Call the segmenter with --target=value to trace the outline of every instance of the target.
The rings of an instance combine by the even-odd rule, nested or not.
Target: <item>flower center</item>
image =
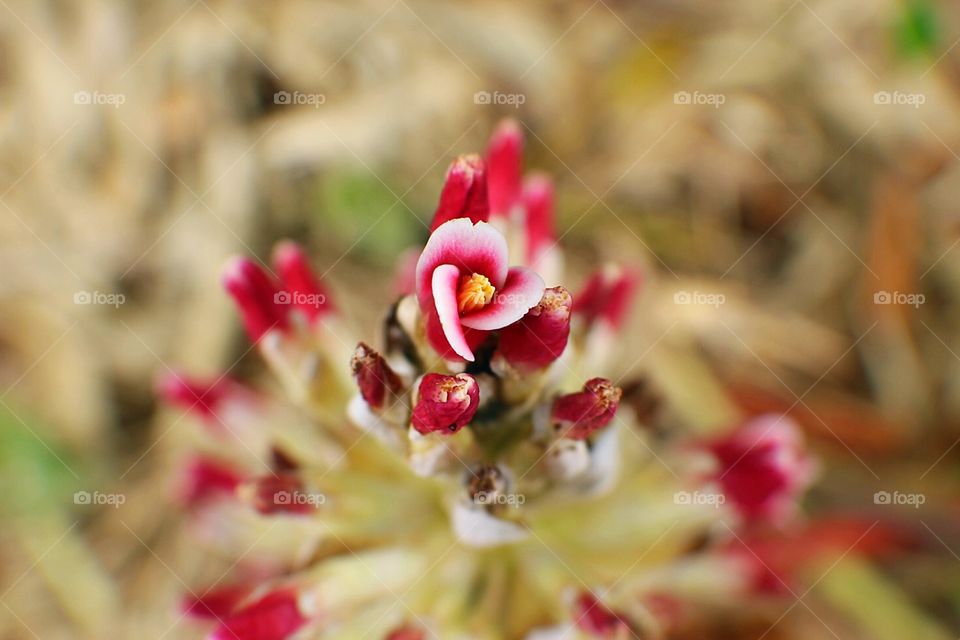
[[[475,273],[469,276],[464,276],[460,279],[457,296],[458,307],[460,314],[469,313],[481,309],[492,301],[495,290],[488,278],[480,274]]]

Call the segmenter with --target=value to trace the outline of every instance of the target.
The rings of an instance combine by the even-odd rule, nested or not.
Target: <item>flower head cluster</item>
[[[209,427],[201,435],[206,453],[189,459],[182,499],[196,515],[197,532],[229,556],[243,556],[226,585],[214,585],[190,595],[185,611],[212,621],[211,639],[280,640],[287,638],[627,638],[666,633],[683,599],[704,597],[684,592],[682,572],[709,572],[718,599],[749,585],[722,569],[730,554],[683,555],[732,509],[740,522],[784,522],[810,477],[810,466],[793,429],[764,419],[712,442],[657,441],[640,423],[618,381],[597,376],[617,358],[617,339],[641,280],[633,270],[608,265],[587,278],[576,296],[561,283],[562,259],[554,233],[554,188],[545,176],[523,177],[521,127],[510,121],[498,127],[485,156],[461,156],[450,168],[407,291],[386,310],[382,345],[347,339],[348,332],[301,249],[287,242],[278,248],[271,269],[242,258],[228,265],[223,282],[236,302],[247,333],[286,386],[294,404],[253,392],[232,381],[166,380],[160,390],[173,404],[192,409]],[[675,497],[692,484],[725,492],[724,510]],[[710,458],[707,474],[692,461]]]

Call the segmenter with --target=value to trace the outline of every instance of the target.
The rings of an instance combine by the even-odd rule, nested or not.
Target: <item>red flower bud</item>
[[[815,466],[812,459],[805,453],[799,428],[786,415],[768,414],[755,418],[733,433],[712,443],[709,447],[719,465],[714,478],[727,497],[743,516],[749,520],[770,520],[777,523],[788,517],[795,506],[796,498],[811,482]]]
[[[505,120],[499,125],[491,138],[487,151],[488,187],[490,211],[493,216],[505,216],[521,202],[521,183],[523,140],[523,134],[517,122],[513,120]]]
[[[186,615],[196,618],[207,619],[221,619],[229,616],[250,593],[253,587],[247,585],[229,585],[229,586],[208,590],[199,595],[193,594],[184,597],[181,603],[181,608]]]
[[[286,329],[288,325],[288,307],[280,302],[280,289],[257,263],[245,258],[236,258],[227,265],[223,275],[223,285],[236,302],[249,338],[255,342],[272,329]]]
[[[274,248],[273,263],[283,289],[278,299],[283,303],[297,309],[312,323],[334,310],[334,306],[327,296],[327,291],[314,272],[302,247],[291,241],[283,241]]]
[[[351,365],[354,378],[359,388],[362,397],[373,410],[382,410],[389,397],[399,394],[403,389],[403,383],[399,377],[380,354],[361,341],[357,347],[352,358]]]
[[[574,609],[575,623],[579,629],[586,633],[598,638],[634,637],[630,623],[623,615],[608,608],[590,593],[583,593],[577,598]]]
[[[431,233],[444,223],[457,218],[467,217],[474,223],[488,220],[490,212],[487,196],[487,184],[486,169],[483,161],[478,155],[467,155],[456,158],[448,170],[438,206],[430,227]]]
[[[425,434],[432,432],[455,433],[472,419],[477,409],[479,401],[479,387],[475,379],[470,374],[460,374],[452,376],[430,373],[424,376],[419,386],[418,400],[412,415],[412,423],[418,432]]]
[[[224,463],[205,457],[199,456],[187,462],[183,476],[183,484],[180,490],[180,498],[185,505],[195,505],[211,498],[234,494],[237,488],[243,480],[243,476],[239,471]]]
[[[523,198],[526,215],[525,220],[525,228],[527,244],[527,264],[535,265],[542,252],[548,249],[555,243],[554,215],[554,187],[550,178],[542,175],[536,175],[529,178],[524,185]]]
[[[392,631],[386,636],[385,640],[425,640],[426,636],[423,630],[412,626],[404,626]]]
[[[512,367],[528,371],[545,367],[560,357],[566,347],[569,335],[572,299],[568,291],[561,286],[546,289],[540,302],[534,307],[519,321],[503,329],[500,334],[499,352]]]
[[[296,592],[291,589],[282,589],[268,594],[227,617],[221,619],[221,625],[209,636],[210,640],[284,640],[292,635],[306,623],[307,619],[300,610]]]
[[[226,401],[233,399],[243,399],[253,395],[239,383],[224,376],[214,380],[203,380],[195,378],[188,378],[175,373],[160,377],[156,387],[157,395],[165,402],[171,405],[194,413],[208,422],[215,425],[221,422],[218,414]]]
[[[564,437],[575,439],[585,439],[594,432],[608,425],[612,420],[618,407],[623,391],[605,378],[593,378],[585,383],[582,391],[561,396],[555,400],[552,409],[552,419],[558,426]]]
[[[249,501],[258,512],[264,515],[291,514],[298,515],[313,513],[320,502],[319,495],[307,492],[302,482],[296,475],[288,473],[273,474],[258,477],[241,489],[241,493],[245,499]]]
[[[598,320],[606,321],[613,329],[619,329],[623,324],[639,283],[639,278],[636,273],[616,268],[594,272],[581,291],[574,296],[573,312],[583,316],[588,325]]]

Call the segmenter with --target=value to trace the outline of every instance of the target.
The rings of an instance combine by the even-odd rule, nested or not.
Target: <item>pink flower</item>
[[[575,623],[580,630],[597,638],[630,638],[634,636],[630,622],[625,616],[606,607],[594,595],[584,592],[577,598],[574,609]]]
[[[377,410],[383,409],[388,400],[403,391],[403,384],[401,380],[380,354],[361,341],[357,347],[352,358],[351,365],[354,377],[360,390],[361,395],[371,409]]]
[[[305,254],[299,246],[291,242],[284,242],[277,245],[272,261],[278,278],[270,277],[259,264],[246,258],[236,258],[229,263],[223,272],[223,283],[225,288],[235,300],[250,340],[257,341],[268,332],[274,330],[286,331],[291,326],[291,314],[295,311],[301,314],[309,324],[314,324],[333,310],[333,305],[328,301],[326,291],[310,267]]]
[[[444,186],[430,228],[431,233],[444,223],[457,218],[465,217],[475,222],[486,221],[489,217],[489,212],[486,170],[482,159],[476,155],[459,156],[451,165],[447,173]]]
[[[417,402],[412,414],[412,423],[415,429],[422,434],[434,432],[455,433],[472,419],[477,410],[479,402],[479,387],[475,379],[470,374],[460,374],[453,376],[431,373],[425,375],[420,383]]]
[[[605,427],[612,421],[622,396],[622,390],[605,378],[593,378],[585,383],[582,391],[561,396],[554,401],[551,416],[563,437],[580,440],[586,439],[594,432]]]
[[[726,496],[747,520],[768,520],[779,524],[791,515],[797,498],[812,481],[815,469],[814,461],[805,453],[799,428],[786,415],[766,414],[752,419],[735,432],[710,444],[708,448],[716,459],[717,469],[712,479],[719,484]]]
[[[209,640],[284,640],[290,637],[306,623],[307,619],[301,611],[297,599],[297,593],[291,589],[281,589],[270,593],[247,605],[221,620],[221,625],[210,634]]]
[[[498,351],[510,365],[522,371],[531,371],[545,367],[555,361],[563,352],[569,339],[572,299],[568,291],[562,287],[554,287],[545,290],[542,299],[519,321],[501,330]]]
[[[622,325],[635,294],[640,279],[636,273],[625,271],[616,266],[595,272],[587,281],[581,291],[574,296],[573,312],[583,317],[588,326],[599,320],[604,322],[614,329],[619,329]]]
[[[507,267],[508,256],[506,240],[496,229],[484,222],[473,223],[469,218],[459,218],[442,224],[430,237],[417,264],[416,282],[417,298],[428,325],[427,334],[432,346],[443,355],[453,353],[466,361],[475,361],[473,349],[484,339],[485,333],[505,327],[519,320],[541,299],[545,286],[539,275],[523,267]],[[480,334],[468,335],[467,329]]]

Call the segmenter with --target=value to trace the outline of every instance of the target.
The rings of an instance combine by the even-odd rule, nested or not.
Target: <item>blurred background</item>
[[[527,166],[552,173],[558,183],[559,224],[575,288],[601,259],[639,265],[647,276],[627,343],[646,353],[634,370],[666,394],[666,413],[694,424],[720,420],[697,380],[716,375],[745,409],[787,411],[802,424],[822,460],[821,480],[807,498],[811,510],[828,509],[899,521],[923,541],[915,554],[879,565],[901,590],[884,595],[886,637],[909,637],[920,619],[956,638],[960,613],[960,512],[957,498],[960,421],[960,5],[930,0],[674,0],[543,2],[399,0],[339,2],[0,0],[0,519],[0,638],[196,637],[170,608],[189,580],[178,559],[189,545],[169,498],[171,463],[188,427],[157,406],[153,389],[158,374],[173,370],[256,378],[261,369],[218,282],[221,266],[232,253],[266,257],[276,239],[303,241],[350,321],[370,333],[392,295],[393,266],[403,251],[424,241],[446,167],[457,154],[482,150],[497,120],[516,117],[528,137]],[[805,607],[797,607],[768,638],[827,637],[823,626],[804,626]],[[124,496],[123,505],[84,505],[73,494],[98,489]],[[877,491],[924,496],[921,507],[876,502]]]

